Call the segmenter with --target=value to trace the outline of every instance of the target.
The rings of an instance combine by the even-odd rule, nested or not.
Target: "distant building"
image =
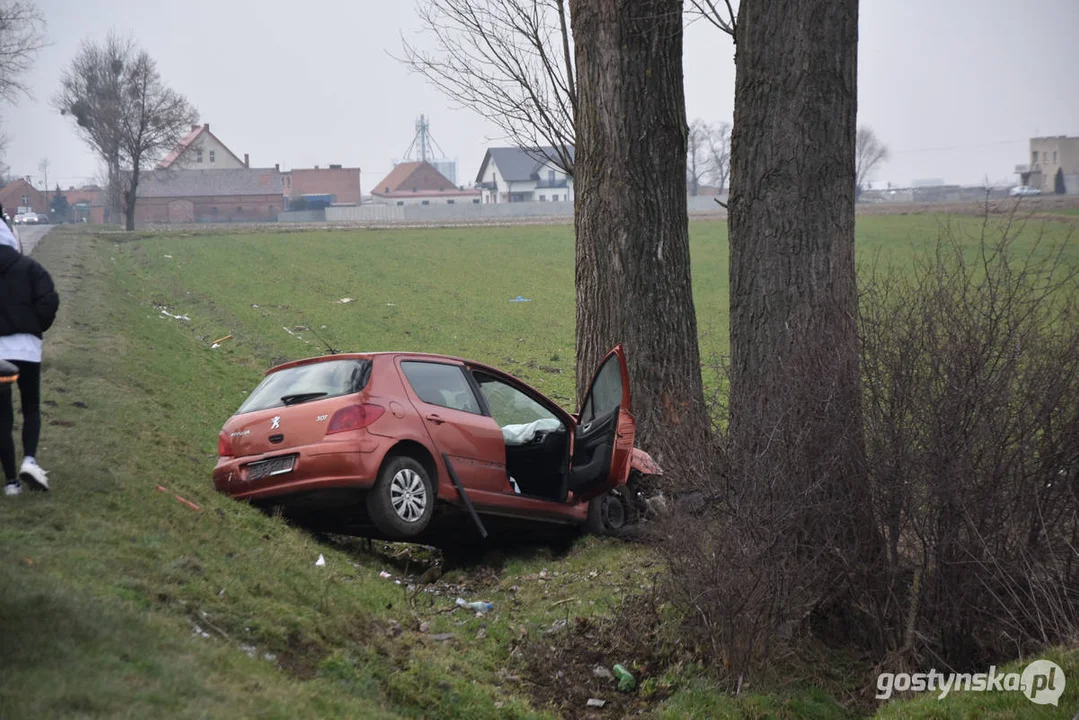
[[[1030,138],[1030,165],[1017,165],[1016,170],[1021,184],[1039,189],[1044,193],[1055,193],[1057,172],[1062,169],[1066,192],[1070,194],[1079,194],[1079,137],[1056,136]]]
[[[327,198],[327,204],[348,205],[357,205],[361,203],[360,168],[345,168],[340,165],[331,165],[326,168],[296,169],[283,173],[284,193],[290,204],[302,198]]]
[[[481,197],[480,190],[459,188],[429,163],[421,161],[400,163],[381,181],[372,187],[371,194],[372,202],[393,205],[428,205],[435,204],[480,203]]]
[[[145,174],[140,181],[137,193],[136,224],[165,223],[256,221],[276,221],[278,213],[284,211],[284,196],[281,174],[274,169],[237,168],[229,170],[158,170]]]
[[[67,190],[62,192],[69,205],[69,220],[76,222],[86,222],[92,224],[106,224],[110,216],[107,204],[105,191],[96,185],[87,185],[77,189],[72,186]],[[53,194],[49,194],[49,201],[52,202]]]
[[[530,148],[500,147],[487,149],[476,179],[476,186],[481,190],[484,203],[526,202],[573,202],[573,179],[559,166],[557,151],[552,147]],[[567,149],[572,160],[575,149],[571,147]]]
[[[12,219],[21,208],[28,208],[35,213],[46,214],[48,211],[49,199],[46,193],[33,187],[26,179],[20,178],[10,182],[0,190],[0,204]]]
[[[168,155],[158,164],[157,169],[225,170],[249,167],[249,157],[245,153],[243,161],[218,139],[210,130],[209,123],[202,125],[193,125],[190,131]]]

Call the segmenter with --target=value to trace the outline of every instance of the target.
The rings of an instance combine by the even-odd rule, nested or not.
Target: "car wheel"
[[[586,524],[587,529],[591,534],[613,536],[620,535],[631,522],[624,498],[618,491],[612,491],[591,500],[589,505],[588,518]]]
[[[427,527],[433,514],[436,499],[433,485],[426,469],[416,459],[405,456],[398,456],[385,463],[374,486],[367,496],[367,508],[372,520],[378,529],[390,537],[399,538],[409,538],[419,534]]]

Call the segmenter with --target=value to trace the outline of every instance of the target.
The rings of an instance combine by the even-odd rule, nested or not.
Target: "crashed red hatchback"
[[[293,516],[315,521],[328,517],[350,521],[334,530],[402,539],[420,538],[438,516],[467,517],[486,536],[484,519],[503,518],[589,526],[599,532],[625,521],[620,502],[609,492],[625,484],[633,466],[646,475],[659,473],[651,458],[633,447],[636,426],[631,410],[627,365],[621,345],[610,351],[597,370],[579,413],[572,416],[531,386],[488,365],[446,356],[414,353],[335,354],[274,366],[219,433],[219,458],[212,476],[216,489],[236,499],[279,507]]]

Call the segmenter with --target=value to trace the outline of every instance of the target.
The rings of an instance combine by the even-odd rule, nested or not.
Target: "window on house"
[[[453,199],[448,199],[447,202],[447,204],[451,205],[455,204],[455,200]]]
[[[396,202],[397,207],[398,206],[402,206],[405,204],[404,201],[400,201],[400,200]]]
[[[548,173],[548,178],[549,184],[553,185],[555,182],[555,176],[556,174],[554,170],[549,170]]]
[[[1037,164],[1038,160],[1038,152],[1036,151],[1032,151],[1032,165]]]
[[[1053,162],[1055,165],[1058,161],[1058,151],[1054,151],[1053,154]]]
[[[481,203],[480,199],[476,198],[477,199],[473,199],[472,202],[474,204],[479,204]]]
[[[243,208],[242,206],[238,206],[237,208],[237,212],[243,212]]]
[[[1044,162],[1048,162],[1048,153],[1049,152],[1045,151],[1042,154],[1042,158]]]
[[[200,148],[196,152],[196,162],[198,163],[202,163],[203,161],[203,152]]]
[[[211,150],[210,152],[209,150],[209,162],[214,164],[215,160],[215,151]]]
[[[425,206],[429,205],[429,201],[427,200],[422,200],[421,203],[424,207]]]
[[[540,194],[539,197],[539,201],[541,202],[545,202],[546,200],[546,196],[542,194]]]

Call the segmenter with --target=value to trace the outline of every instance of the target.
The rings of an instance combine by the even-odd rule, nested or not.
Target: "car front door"
[[[586,500],[600,495],[624,483],[628,477],[636,427],[632,413],[627,362],[622,346],[618,345],[607,354],[594,375],[582,405],[576,430],[571,469],[569,477],[569,488],[577,500]]]
[[[410,400],[424,422],[429,435],[439,452],[448,456],[459,479],[470,492],[487,493],[501,493],[507,484],[505,449],[501,430],[492,418],[484,414],[480,401],[462,366],[448,362],[404,358],[398,360],[398,365],[410,391]],[[482,499],[473,496],[474,501]]]

